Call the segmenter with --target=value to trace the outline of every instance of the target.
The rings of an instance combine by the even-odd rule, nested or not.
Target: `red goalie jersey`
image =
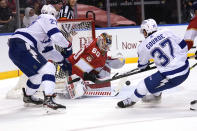
[[[109,43],[107,41],[106,43],[106,38],[102,36],[96,39],[88,46],[87,47],[85,46],[82,48],[75,54],[71,55],[68,59],[72,65],[72,74],[76,74],[81,77],[83,78],[83,73],[86,72],[88,73],[95,69],[99,67],[104,67],[104,66],[106,62],[107,56],[107,52],[109,48],[107,44]],[[111,45],[111,40],[110,43]],[[104,38],[101,38],[102,37]],[[106,48],[108,49],[105,49]]]

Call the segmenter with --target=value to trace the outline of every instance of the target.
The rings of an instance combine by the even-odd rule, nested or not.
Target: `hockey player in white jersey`
[[[140,81],[136,88],[130,97],[124,100],[117,103],[118,106],[122,108],[132,106],[141,99],[146,97],[148,93],[152,94],[155,98],[155,99],[159,100],[161,97],[161,92],[164,90],[172,88],[179,85],[186,80],[189,74],[189,64],[187,58],[187,54],[188,48],[186,42],[182,39],[180,38],[171,31],[167,29],[158,30],[157,27],[157,23],[152,19],[147,19],[142,22],[141,27],[141,33],[144,35],[145,39],[139,46],[138,49],[138,57],[139,55],[138,63],[138,67],[141,69],[146,69],[149,65],[149,59],[153,59],[158,71],[150,76]]]
[[[26,90],[23,90],[24,94],[23,100],[25,103],[42,104],[47,107],[54,109],[63,108],[67,108],[63,105],[59,104],[53,101],[54,96],[55,80],[55,73],[56,69],[53,63],[49,61],[59,62],[65,65],[67,64],[65,60],[61,54],[54,48],[54,43],[61,47],[65,48],[67,57],[72,54],[71,43],[67,41],[63,35],[62,35],[57,27],[57,22],[55,17],[57,13],[56,9],[51,5],[44,5],[41,11],[42,14],[39,16],[37,20],[32,23],[29,27],[25,28],[17,29],[14,34],[10,38],[8,43],[9,47],[9,57],[13,62],[28,78]],[[35,97],[34,95],[39,87],[42,87],[44,91],[44,101]],[[65,70],[67,68],[64,66]]]

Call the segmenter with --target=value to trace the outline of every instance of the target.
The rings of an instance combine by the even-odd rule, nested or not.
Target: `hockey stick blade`
[[[122,78],[132,75],[137,74],[139,73],[148,71],[156,68],[156,66],[152,67],[149,68],[151,69],[146,70],[141,70],[133,72],[130,71],[126,73],[114,76],[112,78],[104,80],[100,80],[98,79],[94,82],[97,84],[103,83],[116,80]]]

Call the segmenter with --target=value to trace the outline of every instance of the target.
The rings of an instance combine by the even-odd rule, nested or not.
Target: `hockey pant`
[[[9,56],[10,58],[17,67],[29,78],[27,81],[27,86],[26,91],[27,95],[33,95],[40,86],[42,86],[44,90],[46,95],[52,95],[55,85],[55,69],[56,71],[54,64],[47,62],[47,60],[33,47],[29,46],[26,42],[21,39],[17,38],[14,38],[9,40]]]

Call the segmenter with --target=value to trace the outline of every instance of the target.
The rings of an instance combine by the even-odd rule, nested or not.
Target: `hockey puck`
[[[130,85],[130,81],[126,81],[125,83],[127,86]]]

